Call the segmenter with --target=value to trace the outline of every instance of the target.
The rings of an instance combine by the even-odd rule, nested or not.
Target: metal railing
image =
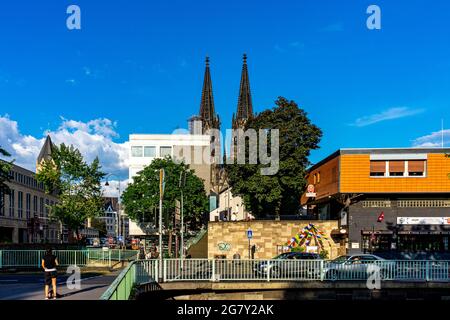
[[[450,276],[449,261],[409,260],[361,261],[349,264],[323,260],[238,260],[206,259],[163,259],[163,274],[158,274],[159,268],[159,259],[133,261],[126,267],[100,299],[107,300],[127,300],[132,296],[133,288],[146,284],[161,282],[192,281],[241,281],[339,281],[366,280],[370,277],[379,277],[380,281],[435,281],[450,282]]]
[[[138,260],[130,263],[120,274],[100,298],[102,300],[128,300],[132,294],[133,290],[136,286],[152,283],[156,283],[158,278],[158,260]]]
[[[60,266],[67,266],[71,265],[86,266],[99,263],[105,265],[112,266],[113,262],[132,261],[137,259],[138,250],[127,250],[111,249],[106,251],[101,249],[88,249],[86,250],[54,250],[53,252],[57,258]],[[45,254],[45,250],[0,250],[0,269],[5,268],[41,268],[41,263],[42,259]]]
[[[163,282],[178,281],[308,281],[367,280],[370,276],[377,277],[385,281],[393,280],[398,281],[450,281],[449,261],[406,260],[360,261],[353,263],[336,263],[332,261],[320,260],[228,260],[216,259],[212,260],[204,259],[164,259],[163,264]]]

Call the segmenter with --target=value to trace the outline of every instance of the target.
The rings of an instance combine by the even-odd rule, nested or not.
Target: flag
[[[377,222],[382,222],[384,219],[384,212],[380,212],[382,213],[378,216]]]

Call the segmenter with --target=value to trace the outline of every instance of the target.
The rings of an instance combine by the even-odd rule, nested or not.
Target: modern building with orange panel
[[[302,196],[301,201],[308,211],[308,215],[321,220],[339,220],[340,230],[336,236],[347,246],[349,253],[362,252],[373,252],[394,254],[402,252],[422,253],[433,252],[450,253],[449,243],[450,233],[450,156],[450,148],[401,148],[375,149],[341,149],[309,168],[307,178],[309,189]]]

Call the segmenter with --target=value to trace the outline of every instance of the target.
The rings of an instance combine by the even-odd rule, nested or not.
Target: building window
[[[23,218],[23,193],[24,192],[20,191],[18,193],[18,216],[19,218]]]
[[[317,183],[319,184],[321,180],[320,172],[318,172],[317,175]]]
[[[15,213],[15,190],[11,189],[10,191],[9,198],[9,215],[10,217],[14,217]]]
[[[5,214],[5,194],[4,190],[0,188],[0,216],[4,216]]]
[[[389,176],[404,176],[405,170],[405,161],[399,161],[395,160],[397,161],[389,161]]]
[[[145,146],[144,149],[144,157],[156,157],[156,147],[152,146]]]
[[[38,198],[39,197],[35,196],[33,198],[33,216],[36,217],[38,216]]]
[[[45,217],[48,217],[49,215],[49,201],[47,198],[45,201]]]
[[[370,176],[374,177],[379,176],[385,176],[386,170],[386,161],[370,161]]]
[[[172,154],[172,147],[168,147],[164,146],[166,147],[160,147],[160,156],[162,157],[171,156]]]
[[[313,176],[313,183],[314,185],[317,184],[317,176],[316,172]]]
[[[425,175],[425,171],[426,161],[424,160],[409,160],[408,163],[408,175],[411,176],[423,176]]]
[[[31,216],[31,194],[27,193],[26,196],[26,217],[28,220]]]
[[[40,213],[39,215],[40,217],[44,217],[44,198],[41,197],[40,200]]]
[[[142,157],[143,155],[143,147],[139,146],[132,146],[131,149],[132,157]]]

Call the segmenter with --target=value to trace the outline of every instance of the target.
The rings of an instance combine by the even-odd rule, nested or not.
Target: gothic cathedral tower
[[[247,64],[247,56],[245,53],[243,56],[243,63],[241,75],[239,94],[238,98],[237,111],[236,113],[233,113],[232,122],[232,129],[243,129],[248,119],[253,118],[253,110],[249,78]],[[232,140],[232,145],[230,150],[232,159],[234,158],[237,152],[237,143],[238,137],[234,134]]]

